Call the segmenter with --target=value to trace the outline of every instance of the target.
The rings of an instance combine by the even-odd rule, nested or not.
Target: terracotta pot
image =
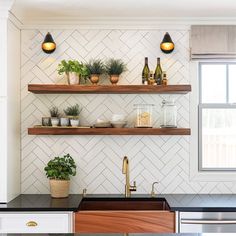
[[[66,74],[68,83],[70,85],[74,85],[79,84],[79,75],[75,72],[68,72],[70,73]]]
[[[99,81],[99,75],[95,74],[92,74],[90,78],[90,81],[93,83],[91,84],[97,85]]]
[[[119,79],[119,75],[111,75],[110,78],[111,83],[114,85],[116,85],[118,83]]]
[[[68,180],[57,180],[51,179],[50,181],[50,185],[51,197],[56,198],[64,198],[68,197],[69,193],[69,191],[70,181]]]

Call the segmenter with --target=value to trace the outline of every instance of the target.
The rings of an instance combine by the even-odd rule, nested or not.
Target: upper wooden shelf
[[[192,131],[188,128],[71,128],[73,127],[67,128],[63,128],[57,127],[59,128],[47,127],[37,127],[37,126],[32,128],[28,128],[28,134],[31,135],[190,135]]]
[[[157,93],[166,94],[185,94],[191,91],[191,85],[169,85],[165,86],[151,85],[95,85],[65,85],[45,84],[28,84],[28,91],[37,94],[87,94],[91,93],[98,94],[139,94],[137,93],[144,94],[153,94]]]

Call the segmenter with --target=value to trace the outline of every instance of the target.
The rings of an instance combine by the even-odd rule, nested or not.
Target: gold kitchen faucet
[[[129,161],[127,156],[126,155],[123,159],[123,162],[122,173],[125,174],[126,179],[125,190],[125,197],[131,197],[131,191],[136,191],[137,189],[135,180],[132,187],[132,185],[130,185],[130,181],[129,166]]]

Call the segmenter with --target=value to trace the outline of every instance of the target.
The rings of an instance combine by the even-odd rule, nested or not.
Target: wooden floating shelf
[[[157,93],[164,94],[185,94],[191,91],[191,85],[169,85],[165,86],[159,85],[161,86],[155,85],[95,85],[97,86],[91,85],[66,85],[46,84],[28,84],[28,91],[37,94],[93,94],[91,93],[98,94],[139,94],[137,93],[144,94],[153,94]]]
[[[28,128],[28,134],[31,135],[190,135],[192,131],[188,128],[71,128],[54,128],[35,127],[31,128]]]

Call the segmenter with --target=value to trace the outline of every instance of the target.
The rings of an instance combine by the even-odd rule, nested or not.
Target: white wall
[[[20,31],[9,19],[8,24],[8,38],[7,43],[8,47],[7,68],[7,148],[7,179],[8,199],[11,199],[17,196],[20,192],[20,60],[21,56]]]
[[[1,53],[0,60],[1,69],[0,76],[0,115],[1,113],[0,122],[1,133],[0,138],[1,151],[0,160],[0,177],[1,181],[0,188],[0,202],[8,202],[20,193],[20,30],[15,27],[11,22],[6,19],[0,21],[1,27],[1,34],[0,49]]]
[[[122,58],[128,66],[128,70],[122,77],[120,84],[140,84],[143,65],[145,56],[149,56],[150,68],[154,70],[156,63],[156,57],[160,56],[163,64],[163,69],[167,71],[170,84],[190,83],[189,36],[188,26],[180,27],[162,27],[158,29],[137,29],[133,26],[129,29],[92,29],[50,30],[58,46],[54,54],[46,55],[41,50],[41,43],[47,31],[43,30],[22,30],[21,39],[21,121],[22,154],[21,185],[22,193],[49,193],[48,181],[45,176],[43,169],[50,158],[69,152],[74,158],[78,166],[77,176],[72,179],[71,193],[81,193],[83,188],[87,188],[89,193],[124,193],[124,177],[121,172],[122,159],[125,154],[130,158],[131,172],[131,179],[136,180],[138,188],[137,193],[150,193],[152,182],[159,181],[158,191],[164,193],[229,193],[236,192],[236,182],[217,182],[191,181],[189,172],[191,159],[189,148],[190,144],[189,136],[28,136],[27,128],[40,123],[42,116],[48,116],[48,108],[53,105],[59,106],[61,110],[70,104],[79,103],[83,108],[81,119],[82,124],[93,124],[96,119],[100,117],[110,119],[113,113],[126,113],[129,126],[132,126],[135,113],[133,108],[134,104],[145,102],[155,104],[154,119],[154,126],[158,127],[160,123],[160,110],[161,102],[168,95],[98,95],[94,94],[86,95],[37,95],[27,92],[27,83],[54,83],[58,81],[58,77],[56,69],[60,60],[69,58],[87,61],[92,58],[106,59],[110,57]],[[189,127],[190,100],[188,95],[174,95],[178,108],[178,127]],[[168,31],[176,45],[175,51],[171,55],[166,55],[160,52],[159,45],[166,30]]]
[[[6,84],[7,80],[7,60],[6,62],[7,54],[7,49],[6,45],[7,41],[7,19],[0,19],[0,30],[1,34],[0,41],[0,63],[1,67],[0,74],[0,112],[1,116],[0,121],[0,128],[1,132],[0,139],[1,148],[0,163],[1,163],[0,168],[0,179],[2,180],[0,186],[0,202],[4,202],[6,201],[7,189],[7,173],[6,169],[7,163],[7,151],[6,134],[7,136],[6,125],[7,123],[5,113],[6,115],[6,100],[7,88]]]

